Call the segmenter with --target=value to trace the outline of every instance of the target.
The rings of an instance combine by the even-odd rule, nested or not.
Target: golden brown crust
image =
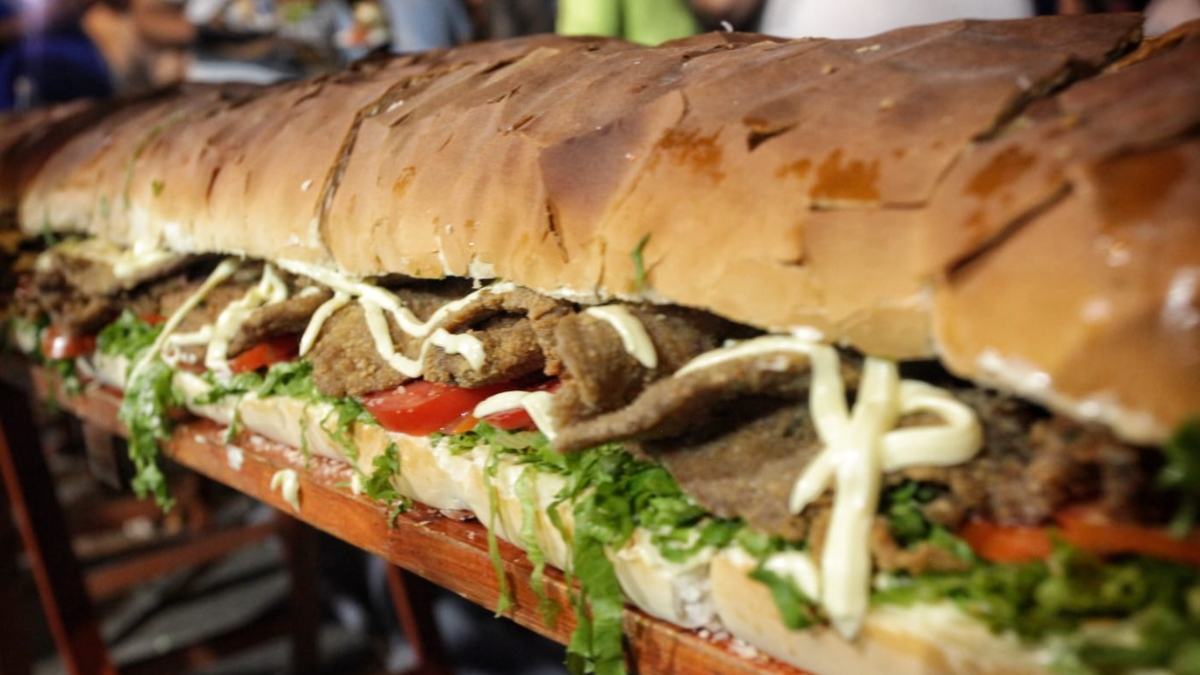
[[[910,28],[863,40],[782,42],[755,36],[710,34],[649,49],[617,41],[543,36],[368,63],[344,75],[266,89],[252,96],[196,92],[117,113],[55,158],[25,199],[24,227],[37,230],[44,209],[53,228],[84,229],[125,242],[148,237],[180,249],[230,251],[323,263],[357,275],[501,277],[538,290],[589,301],[620,297],[690,305],[765,329],[818,329],[830,340],[894,359],[941,356],[955,373],[1013,388],[1084,417],[1098,411],[1130,439],[1157,440],[1200,404],[1193,283],[1198,193],[1191,138],[1200,116],[1197,31],[1186,29],[1118,61],[1139,39],[1138,16],[1096,15],[999,22],[966,21]],[[1133,255],[1117,268],[1097,257],[1097,236]],[[96,203],[129,193],[129,212],[100,219]],[[647,274],[640,285],[632,253],[640,241]],[[1112,218],[1133,220],[1112,234]]]
[[[1187,416],[1200,411],[1200,143],[1193,134],[1200,122],[1200,35],[1194,35],[1158,55],[1070,89],[995,142],[978,145],[944,181],[932,204],[928,247],[929,265],[940,272],[935,309],[935,335],[943,358],[955,372],[1015,390],[1077,415],[1106,421],[1127,438],[1155,443]]]
[[[100,106],[84,100],[17,114],[10,114],[0,117],[0,216],[15,215],[21,191],[25,184],[41,167],[60,145],[86,125],[97,119]]]

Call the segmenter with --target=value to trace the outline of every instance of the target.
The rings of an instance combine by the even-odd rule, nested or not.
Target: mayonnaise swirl
[[[809,402],[811,417],[824,447],[796,480],[788,507],[798,513],[836,483],[833,508],[821,558],[820,602],[835,629],[850,640],[859,632],[868,607],[871,575],[870,532],[876,514],[884,473],[918,465],[948,466],[968,460],[982,447],[982,430],[973,411],[944,390],[922,382],[900,380],[895,362],[868,357],[852,411],[847,406],[838,353],[833,347],[797,337],[770,336],[754,339],[701,355],[680,370],[677,376],[734,360],[788,353],[807,356],[811,371]],[[941,425],[894,429],[901,416],[919,412],[933,413],[943,421]]]
[[[584,313],[604,321],[610,325],[618,335],[626,352],[646,368],[653,369],[658,366],[658,356],[654,345],[642,322],[624,307],[619,305],[607,305],[588,308]]]
[[[127,381],[132,382],[141,371],[160,355],[167,342],[184,319],[207,295],[214,288],[232,276],[240,266],[239,260],[231,259],[226,259],[219,264],[197,290],[167,319],[158,337],[133,366]]]
[[[288,285],[278,276],[271,264],[266,264],[259,283],[250,289],[240,298],[232,302],[221,312],[213,325],[211,338],[205,356],[205,366],[210,370],[221,373],[229,373],[229,367],[227,358],[229,343],[245,322],[256,310],[269,305],[280,303],[288,298]]]
[[[477,290],[462,298],[443,305],[426,321],[422,321],[393,294],[381,287],[348,278],[332,270],[309,264],[292,261],[283,261],[278,264],[291,273],[307,277],[335,291],[335,297],[320,307],[307,328],[301,342],[301,355],[308,353],[319,334],[321,325],[335,312],[353,299],[363,307],[368,330],[379,354],[395,370],[413,379],[423,374],[424,357],[432,347],[441,347],[447,354],[461,355],[472,369],[479,370],[487,359],[483,342],[471,335],[450,333],[440,326],[451,316],[484,295],[509,293],[517,287],[510,282],[496,283]],[[399,353],[391,337],[391,330],[387,320],[389,314],[404,333],[423,340],[417,358],[413,359]]]
[[[472,411],[473,416],[480,419],[498,413],[521,409],[526,411],[536,426],[550,441],[556,436],[556,428],[552,413],[554,394],[544,391],[509,391],[496,394],[480,402]]]

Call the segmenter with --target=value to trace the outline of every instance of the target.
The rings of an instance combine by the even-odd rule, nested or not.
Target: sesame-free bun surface
[[[1137,15],[1092,15],[995,22],[963,21],[904,29],[862,40],[777,40],[760,36],[712,33],[650,49],[608,39],[541,36],[361,63],[341,75],[256,90],[194,89],[120,110],[51,159],[22,201],[23,227],[86,231],[127,243],[150,240],[183,251],[221,251],[315,263],[358,276],[503,278],[547,293],[591,303],[621,297],[692,306],[768,330],[816,329],[829,341],[890,359],[941,358],[954,373],[1013,390],[1071,414],[1107,422],[1128,439],[1156,443],[1200,405],[1200,321],[1196,307],[1200,186],[1196,158],[1198,40],[1193,27],[1141,46]]]

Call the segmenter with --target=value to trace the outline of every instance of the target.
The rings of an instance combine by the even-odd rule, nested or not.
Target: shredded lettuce
[[[230,444],[235,440],[240,432],[242,425],[240,408],[235,405],[229,425],[227,427],[223,436],[223,443]]]
[[[389,526],[394,528],[397,516],[411,508],[411,501],[396,490],[392,482],[393,478],[401,474],[401,458],[398,448],[395,443],[390,443],[384,453],[374,458],[372,471],[363,484],[364,493],[372,499],[386,503],[390,507],[388,519]]]
[[[635,274],[635,283],[638,290],[644,290],[646,283],[646,279],[647,273],[644,261],[644,250],[650,238],[651,233],[647,233],[640,238],[631,253]]]
[[[526,554],[533,565],[530,582],[538,602],[539,613],[545,624],[552,627],[556,624],[560,607],[547,596],[545,589],[545,573],[546,558],[537,537],[537,501],[536,490],[537,470],[532,466],[526,466],[522,471],[515,485],[515,492],[522,509],[522,523],[520,536],[526,550]]]
[[[997,632],[1008,632],[1030,641],[1061,635],[1073,646],[1064,661],[1075,673],[1113,673],[1121,661],[1183,673],[1199,672],[1200,660],[1177,665],[1174,660],[1188,656],[1174,647],[1182,635],[1200,636],[1200,569],[1144,558],[1104,561],[1076,548],[1058,543],[1050,560],[1016,564],[994,564],[981,562],[967,572],[917,575],[894,574],[873,597],[874,603],[909,605],[949,600]],[[1083,637],[1079,627],[1092,620],[1125,620],[1131,617],[1137,629],[1137,640],[1108,643],[1101,638]]]
[[[175,502],[169,495],[166,480],[157,462],[160,451],[159,443],[170,438],[172,427],[171,410],[183,405],[183,397],[172,385],[174,370],[161,360],[153,360],[129,382],[119,412],[119,419],[127,425],[129,455],[134,464],[136,472],[132,485],[139,498],[151,493],[160,507],[169,511]]]
[[[776,573],[766,568],[766,564],[772,555],[786,551],[805,549],[805,543],[788,542],[777,536],[773,536],[747,528],[742,528],[736,533],[735,542],[759,563],[750,573],[748,577],[763,584],[768,588],[786,626],[793,630],[799,630],[822,624],[825,620],[816,602],[807,596],[792,579]]]
[[[1159,477],[1159,484],[1164,488],[1178,495],[1179,507],[1170,526],[1173,535],[1180,538],[1186,537],[1191,531],[1200,515],[1200,417],[1193,417],[1183,423],[1163,448],[1167,461]]]
[[[885,489],[880,500],[880,513],[887,518],[890,530],[897,543],[909,549],[924,542],[948,549],[954,556],[967,563],[975,563],[976,556],[968,544],[954,535],[944,527],[928,520],[924,514],[923,508],[943,493],[945,488],[937,485],[913,481],[907,481]]]
[[[775,573],[760,564],[749,574],[750,578],[763,584],[770,590],[774,601],[781,614],[785,626],[793,630],[806,629],[824,622],[814,602],[802,592],[792,579]]]
[[[162,327],[149,324],[141,319],[126,308],[118,319],[101,330],[97,337],[97,350],[104,355],[126,357],[132,364],[148,348],[153,344],[161,332]]]
[[[46,358],[43,365],[55,373],[65,394],[69,397],[78,396],[82,390],[82,383],[78,375],[76,362],[74,358],[60,359],[52,359]],[[48,402],[52,409],[58,405],[54,397],[53,389],[49,394],[50,399]]]
[[[320,420],[319,425],[342,449],[356,470],[359,450],[352,433],[354,424],[365,424],[379,426],[377,422],[359,401],[353,398],[339,398],[323,395],[317,389],[312,379],[312,363],[301,360],[273,364],[264,375],[251,370],[222,380],[211,373],[203,375],[210,388],[205,394],[195,398],[194,402],[201,405],[213,404],[231,397],[241,397],[251,393],[261,398],[280,396],[295,399],[311,404],[328,404],[332,409]]]
[[[507,455],[527,466],[516,486],[527,528],[521,535],[535,566],[535,592],[540,590],[545,555],[537,548],[530,509],[534,508],[532,471],[560,474],[567,483],[546,510],[550,520],[572,547],[572,564],[565,570],[577,627],[568,646],[568,666],[572,673],[593,672],[603,675],[625,673],[622,616],[625,601],[607,551],[625,546],[638,526],[652,532],[652,541],[666,560],[682,563],[707,546],[726,546],[743,528],[742,522],[714,519],[682,492],[663,467],[634,459],[619,444],[609,444],[578,453],[564,455],[554,452],[545,436],[538,432],[512,432],[499,430],[482,423],[471,432],[449,436],[436,435],[433,440],[460,454],[485,444],[490,450],[485,478],[492,479],[498,456]],[[575,527],[574,535],[569,537],[558,510],[564,503],[571,504]],[[579,593],[573,590],[573,579],[579,579]],[[489,497],[495,489],[489,484]]]
[[[489,521],[487,527],[487,539],[490,558],[498,581],[499,596],[495,614],[498,618],[512,607],[512,600],[499,551],[498,539],[495,532],[498,517],[499,501],[495,483],[501,447],[491,446],[484,469],[483,476],[489,504]]]

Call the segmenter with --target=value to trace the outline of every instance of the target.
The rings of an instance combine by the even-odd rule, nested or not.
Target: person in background
[[[1146,17],[1145,30],[1148,35],[1160,35],[1182,24],[1193,20],[1200,19],[1200,0],[1152,0],[1145,9]]]
[[[473,39],[473,27],[466,8],[460,0],[383,0],[383,6],[390,28],[392,53],[407,53],[457,45]]]
[[[190,60],[190,48],[195,39],[196,29],[180,15],[178,8],[144,0],[128,0],[128,6],[118,7],[100,2],[94,3],[83,18],[84,29],[99,48],[107,63],[116,91],[124,93],[138,93],[169,85],[183,80]]]
[[[802,37],[860,38],[907,26],[967,18],[990,19],[1008,19],[1032,16],[1034,9],[1033,0],[767,0],[762,17],[761,32],[771,35],[793,38]]]
[[[0,110],[22,109],[88,97],[102,97],[112,94],[113,88],[107,66],[99,51],[81,27],[81,19],[91,0],[0,0]]]
[[[557,32],[566,35],[597,35],[621,37],[634,42],[651,45],[696,34],[701,27],[685,0],[558,0]]]
[[[476,27],[476,36],[480,39],[503,39],[536,34],[555,32],[555,0],[467,0],[468,10]]]
[[[352,15],[343,0],[182,0],[183,15],[195,27],[194,56],[187,73],[188,81],[207,82],[233,81],[264,84],[335,70],[344,65],[345,58],[338,48],[338,36],[352,26]]]

